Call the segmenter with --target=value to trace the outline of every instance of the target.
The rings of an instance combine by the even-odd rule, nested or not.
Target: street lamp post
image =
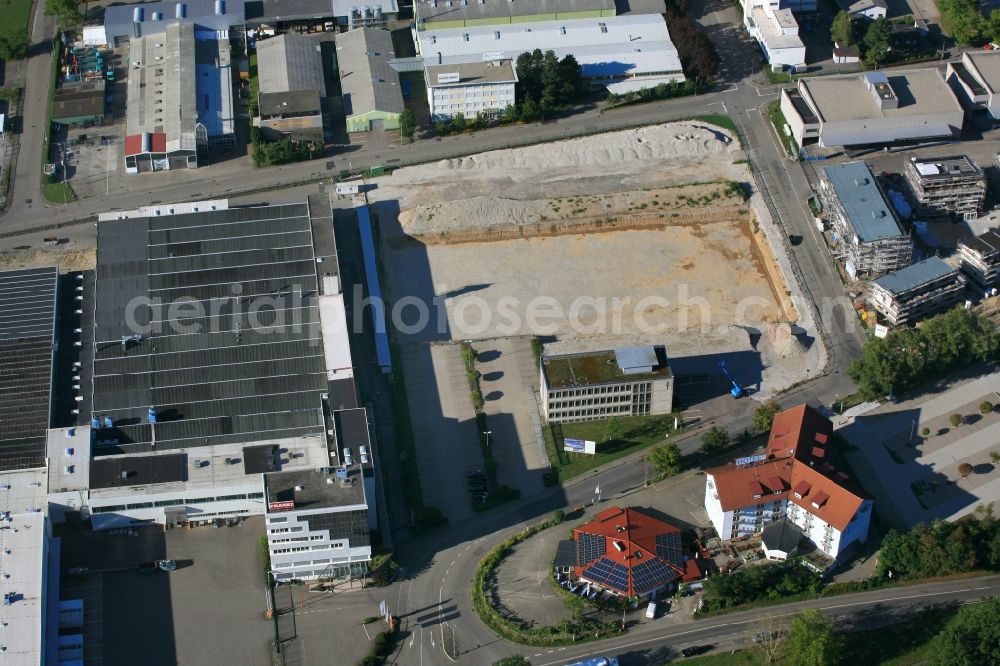
[[[491,434],[492,436],[492,430],[487,430],[482,432],[485,437],[486,458],[490,458],[489,440]]]

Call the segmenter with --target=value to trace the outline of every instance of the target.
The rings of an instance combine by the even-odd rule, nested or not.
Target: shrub
[[[930,429],[927,427],[925,427],[921,429],[921,436],[927,438],[930,434]]]
[[[980,403],[979,408],[981,414],[986,415],[990,413],[994,410],[994,405],[989,401],[984,401]]]
[[[963,422],[963,416],[959,414],[953,414],[949,416],[949,421],[952,426],[956,428],[960,426]]]

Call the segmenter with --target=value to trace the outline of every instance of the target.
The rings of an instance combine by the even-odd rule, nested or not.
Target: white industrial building
[[[949,83],[969,113],[986,113],[991,121],[1000,120],[1000,51],[983,51],[970,50],[963,52],[961,61],[948,63],[946,76]]]
[[[446,28],[437,28],[431,23],[423,29],[412,31],[417,50],[423,58],[425,67],[503,60],[517,60],[518,55],[536,50],[553,51],[559,59],[571,54],[581,66],[583,76],[593,85],[606,86],[611,93],[622,93],[676,81],[685,81],[678,53],[672,42],[661,14],[629,14],[586,19],[546,20],[542,17],[531,22]]]
[[[951,137],[960,133],[964,117],[963,109],[940,73],[933,68],[818,77],[799,80],[796,88],[784,88],[781,93],[781,109],[798,145],[817,143],[821,146],[844,146],[891,143],[898,141]]]
[[[593,352],[544,355],[541,361],[541,392],[543,416],[550,423],[595,420],[617,416],[655,415],[671,413],[674,381],[664,346],[640,346]]]
[[[425,80],[427,88],[427,98],[432,120],[445,120],[461,114],[466,118],[472,118],[481,113],[488,117],[498,116],[508,107],[515,103],[516,70],[511,60],[502,60],[446,65],[433,65],[425,68]]]
[[[84,44],[113,46],[120,45],[133,38],[163,34],[170,23],[196,24],[202,32],[226,33],[230,31],[242,31],[245,18],[244,0],[172,0],[170,1],[111,5],[105,9],[103,25],[85,26],[83,30]]]
[[[129,41],[130,67],[127,84],[127,107],[124,155],[126,174],[198,167],[199,151],[232,147],[235,142],[235,121],[233,105],[231,55],[227,33],[201,30],[191,23],[169,22],[163,32],[135,38]]]
[[[799,35],[799,26],[791,8],[769,0],[742,0],[744,26],[753,38],[759,43],[770,66],[778,71],[787,67],[796,68],[805,64],[806,48]]]
[[[831,560],[835,560],[852,544],[866,541],[873,502],[846,482],[846,476],[830,465],[826,458],[832,432],[832,423],[808,405],[801,405],[775,415],[766,450],[762,454],[739,459],[732,464],[706,470],[705,508],[716,532],[723,541],[764,533],[765,548],[769,557],[782,560],[794,552],[800,542],[807,540]],[[769,534],[768,525],[779,525],[778,535]]]

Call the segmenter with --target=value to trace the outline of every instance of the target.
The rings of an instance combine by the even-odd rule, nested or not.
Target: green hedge
[[[503,541],[488,552],[481,561],[474,577],[471,595],[474,609],[481,621],[501,637],[512,642],[539,647],[567,645],[619,635],[621,631],[619,624],[615,622],[577,621],[563,620],[559,625],[536,627],[515,618],[505,617],[486,595],[486,583],[491,573],[510,553],[513,547],[545,529],[562,523],[561,517],[557,514],[553,518],[530,526]]]

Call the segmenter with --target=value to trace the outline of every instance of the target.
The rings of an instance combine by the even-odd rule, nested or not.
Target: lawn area
[[[0,0],[0,17],[4,17],[0,22],[0,36],[7,39],[21,35],[27,35],[31,8],[31,0]]]
[[[665,435],[672,432],[675,420],[674,415],[619,417],[620,434],[614,441],[608,442],[608,424],[610,419],[573,423],[548,425],[543,430],[546,441],[546,448],[552,466],[558,471],[559,479],[564,481],[619,458],[636,452],[652,445],[666,443]],[[564,438],[591,440],[597,442],[595,455],[570,453],[562,450]]]
[[[888,666],[914,666],[926,662],[931,641],[936,634],[940,632],[955,613],[957,609],[936,609],[925,611],[899,624],[881,628],[847,633],[843,635],[844,644],[838,664],[858,664]],[[752,649],[744,649],[732,654],[726,653],[694,658],[684,661],[697,666],[764,666],[762,655]],[[794,666],[784,658],[772,663],[780,666]],[[886,640],[886,636],[891,636],[891,640]]]
[[[786,120],[780,108],[780,104],[777,100],[766,105],[767,115],[775,129],[776,133],[780,138],[781,142],[790,156],[795,157],[798,155],[798,147],[793,137],[786,135],[784,129],[786,124]]]
[[[48,178],[43,176],[42,193],[45,199],[51,203],[61,204],[71,202],[76,200],[75,194],[69,184],[63,183],[53,183],[47,182]]]

